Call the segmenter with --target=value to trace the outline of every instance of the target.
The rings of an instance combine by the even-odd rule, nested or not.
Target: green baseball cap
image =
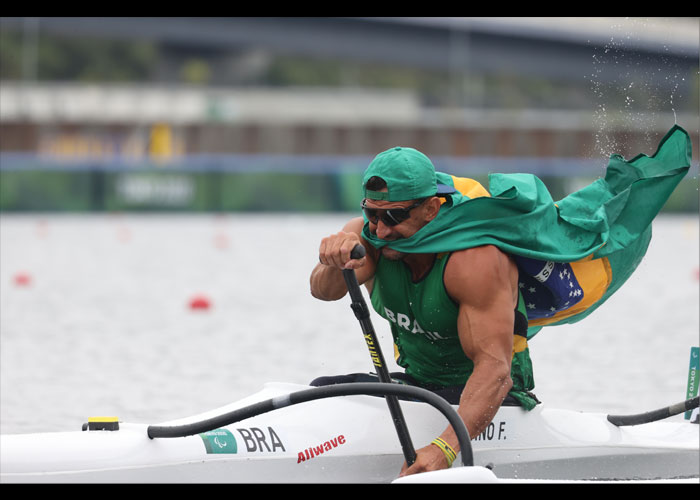
[[[363,179],[363,195],[365,199],[392,201],[403,201],[451,194],[455,192],[455,188],[438,182],[434,166],[428,157],[416,149],[403,147],[394,147],[377,155],[365,171]],[[387,186],[387,192],[383,192],[368,190],[366,186],[368,181],[371,177],[379,177],[385,181]]]

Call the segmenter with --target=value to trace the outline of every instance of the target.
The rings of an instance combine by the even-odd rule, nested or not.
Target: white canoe
[[[206,432],[177,438],[149,438],[147,424],[119,422],[118,430],[96,430],[0,436],[0,481],[11,482],[208,483],[352,483],[385,483],[395,481],[405,459],[384,399],[376,396],[355,395],[315,400],[270,411]],[[539,406],[529,412],[517,407],[502,407],[484,434],[472,440],[474,467],[462,467],[459,456],[452,469],[403,478],[395,482],[460,482],[608,480],[636,480],[681,479],[697,482],[700,475],[699,426],[679,419],[619,427],[609,423],[605,414],[585,413]],[[400,401],[415,449],[426,445],[444,430],[448,420],[434,407],[423,402]],[[258,393],[223,408],[192,417],[158,424],[167,427],[199,422],[265,400],[283,400],[289,395],[310,387],[271,382]]]

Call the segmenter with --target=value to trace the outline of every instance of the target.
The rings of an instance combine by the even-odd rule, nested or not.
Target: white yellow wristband
[[[448,464],[448,468],[450,468],[455,459],[457,455],[454,449],[446,442],[442,439],[438,437],[430,443],[435,445],[442,450],[443,454],[444,454]]]

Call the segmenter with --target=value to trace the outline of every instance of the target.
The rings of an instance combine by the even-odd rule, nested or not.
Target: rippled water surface
[[[186,216],[90,215],[86,216],[8,215],[0,216],[0,432],[7,433],[78,429],[90,415],[117,415],[121,420],[151,423],[177,418],[219,407],[261,388],[266,381],[307,382],[318,375],[372,370],[372,364],[358,324],[346,299],[333,303],[317,302],[308,292],[308,276],[317,259],[318,243],[323,236],[340,230],[347,215],[264,215]],[[538,397],[550,406],[617,413],[646,411],[684,399],[690,347],[699,343],[698,216],[661,216],[654,222],[654,237],[646,258],[626,285],[601,308],[580,324],[545,329],[531,343]],[[388,328],[377,315],[372,316],[387,359],[392,351]],[[192,309],[189,302],[198,295],[209,303],[209,309]]]

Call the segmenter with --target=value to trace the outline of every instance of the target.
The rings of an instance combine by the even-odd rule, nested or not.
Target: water
[[[372,365],[359,326],[346,299],[333,303],[317,302],[308,292],[308,276],[317,260],[318,243],[323,236],[338,231],[348,217],[341,215],[273,215],[182,216],[94,215],[81,216],[3,215],[0,219],[0,432],[8,433],[79,429],[90,415],[114,415],[125,421],[155,423],[216,408],[260,389],[267,380],[305,383],[320,375],[372,370]],[[654,224],[655,235],[647,256],[629,282],[603,307],[580,324],[545,329],[531,343],[538,397],[552,407],[619,413],[646,411],[684,399],[690,346],[698,344],[698,216],[660,216]],[[389,329],[376,314],[372,317],[386,358],[392,357]],[[197,294],[204,294],[212,304],[209,310],[190,310],[188,301]],[[32,278],[26,286],[14,282],[20,272]]]
[[[621,154],[631,138],[623,130],[644,131],[644,141],[648,149],[655,151],[659,123],[665,123],[660,117],[667,113],[673,115],[674,123],[678,124],[677,107],[684,97],[681,91],[685,86],[685,77],[681,69],[671,56],[668,44],[663,44],[664,55],[654,74],[649,74],[649,69],[642,64],[638,54],[634,55],[634,44],[640,40],[640,35],[651,28],[658,32],[659,27],[654,19],[630,18],[628,23],[621,24],[613,23],[609,28],[610,38],[600,49],[594,49],[590,74],[583,76],[589,83],[595,105],[593,116],[595,128],[595,156],[608,157],[612,154]],[[671,33],[666,33],[667,40],[671,41]],[[634,155],[638,151],[627,152]]]

